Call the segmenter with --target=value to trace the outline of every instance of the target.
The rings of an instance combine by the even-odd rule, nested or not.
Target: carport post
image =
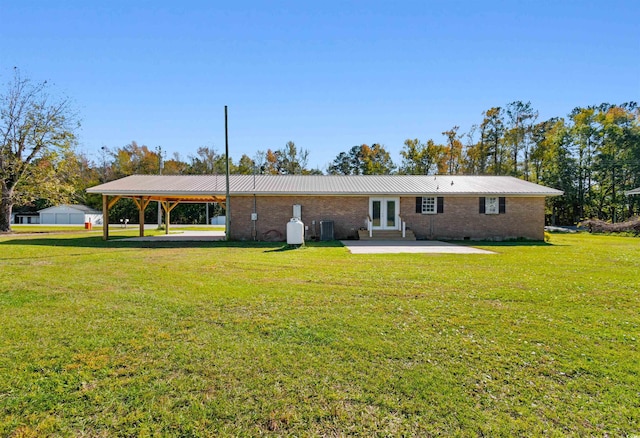
[[[144,213],[145,209],[144,202],[145,202],[143,198],[140,198],[139,213],[139,235],[140,237],[144,237]]]
[[[164,208],[165,210],[165,234],[168,235],[169,233],[170,219],[170,215],[169,202],[166,202],[166,204]]]
[[[150,202],[150,197],[147,198],[141,197],[138,199],[134,197],[131,198],[139,209],[139,233],[140,237],[144,237],[144,213],[146,208]]]
[[[103,212],[103,240],[108,240],[109,236],[109,216],[108,199],[108,195],[103,194],[102,198],[103,198],[102,208]]]

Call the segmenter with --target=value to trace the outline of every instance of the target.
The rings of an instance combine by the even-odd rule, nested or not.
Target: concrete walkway
[[[383,254],[406,253],[426,253],[469,254],[496,254],[493,252],[489,251],[467,246],[456,245],[439,241],[369,241],[349,240],[340,242],[353,254]]]
[[[169,241],[173,242],[196,241],[219,241],[225,239],[225,231],[190,231],[186,230],[184,231],[171,232],[170,234],[164,234],[153,236],[138,237],[134,238],[122,239],[119,241],[142,242],[160,242]]]

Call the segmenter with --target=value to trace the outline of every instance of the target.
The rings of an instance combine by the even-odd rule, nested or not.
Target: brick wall
[[[505,214],[493,215],[480,214],[478,197],[444,197],[444,213],[433,215],[424,215],[415,211],[416,197],[402,197],[400,203],[400,214],[419,239],[488,239],[499,240],[513,238],[524,238],[543,241],[544,225],[544,198],[519,198],[507,197]],[[286,240],[286,225],[292,217],[294,203],[302,206],[302,221],[309,229],[306,234],[307,240],[320,235],[320,222],[326,220],[334,221],[334,235],[336,239],[356,238],[358,228],[364,227],[369,207],[369,197],[307,196],[259,196],[255,198],[258,217],[256,224],[256,235],[258,240]],[[251,214],[254,210],[254,196],[232,196],[231,201],[231,228],[230,237],[235,240],[250,240],[254,238]]]
[[[416,201],[414,196],[410,198],[401,198],[401,215],[407,223],[407,227],[413,230],[418,238],[429,239],[454,239],[458,240],[466,238],[500,240],[515,238],[525,238],[535,240],[544,240],[544,197],[506,197],[505,214],[489,215],[479,213],[479,197],[444,197],[444,210],[442,214],[429,215],[416,213]]]
[[[320,221],[330,220],[334,222],[334,238],[339,239],[356,238],[358,229],[364,226],[368,211],[369,197],[298,196],[259,196],[255,198],[258,217],[256,224],[257,240],[286,240],[286,225],[292,217],[294,204],[302,205],[302,222],[309,228],[305,238],[310,239],[320,234]],[[253,225],[251,219],[251,214],[254,210],[254,196],[232,196],[231,201],[231,230],[230,237],[235,240],[248,240],[253,239]]]

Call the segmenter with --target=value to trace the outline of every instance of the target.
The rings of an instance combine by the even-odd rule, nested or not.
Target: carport
[[[226,210],[225,197],[215,196],[173,196],[171,197],[159,195],[140,196],[116,195],[110,198],[110,196],[103,194],[103,240],[108,240],[109,234],[108,228],[109,224],[108,212],[115,205],[117,201],[123,198],[131,198],[139,211],[139,221],[140,237],[144,237],[144,213],[147,206],[153,201],[159,202],[164,213],[165,230],[165,234],[169,234],[170,222],[170,214],[173,209],[181,203],[221,203]]]
[[[127,178],[110,182],[87,190],[87,192],[102,194],[103,228],[103,240],[109,240],[109,211],[120,199],[127,198],[132,199],[138,210],[139,216],[139,236],[144,238],[144,211],[151,202],[159,202],[164,213],[165,234],[169,234],[170,222],[170,213],[176,206],[182,203],[220,203],[227,211],[226,196],[219,193],[224,191],[224,181],[218,182],[217,176],[202,178],[200,186],[194,185],[194,176],[186,177],[176,177],[169,179],[159,176],[157,180],[152,176],[132,176]]]

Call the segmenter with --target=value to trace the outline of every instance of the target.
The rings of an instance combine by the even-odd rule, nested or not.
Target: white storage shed
[[[40,224],[54,224],[58,225],[63,224],[70,224],[81,225],[89,222],[95,225],[101,225],[103,222],[103,216],[101,212],[84,205],[67,205],[66,204],[47,208],[39,211],[40,219]]]

